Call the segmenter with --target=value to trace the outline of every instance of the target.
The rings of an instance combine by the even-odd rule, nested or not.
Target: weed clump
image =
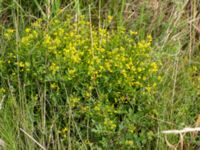
[[[0,59],[0,68],[5,78],[1,80],[5,83],[3,89],[9,93],[11,87],[14,89],[12,93],[16,98],[16,103],[20,103],[17,99],[26,99],[25,104],[32,104],[33,121],[31,120],[34,127],[33,131],[39,137],[43,137],[41,125],[44,118],[41,114],[45,116],[46,121],[45,136],[46,140],[51,136],[50,144],[58,137],[63,145],[71,145],[75,148],[79,147],[83,144],[89,147],[99,147],[110,148],[119,146],[124,147],[137,148],[152,143],[154,139],[155,123],[150,117],[157,116],[157,114],[154,96],[157,92],[158,84],[161,79],[158,72],[159,68],[159,62],[153,54],[151,46],[152,38],[149,34],[145,39],[140,40],[135,31],[128,32],[123,28],[119,28],[115,31],[102,28],[96,28],[82,16],[77,22],[73,22],[71,18],[67,18],[65,21],[58,19],[53,19],[47,24],[40,20],[38,20],[29,27],[24,30],[17,44],[12,42],[16,31],[9,29],[5,32],[4,37],[8,44]],[[52,129],[54,134],[49,134]],[[44,103],[40,104],[43,99]]]

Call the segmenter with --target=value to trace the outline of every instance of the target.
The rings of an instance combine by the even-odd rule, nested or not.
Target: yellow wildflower
[[[108,14],[108,18],[107,16],[108,23],[111,23],[113,19],[113,16],[109,15]]]
[[[52,74],[55,75],[55,73],[59,70],[59,66],[57,64],[53,63],[50,65],[50,71],[52,71]]]

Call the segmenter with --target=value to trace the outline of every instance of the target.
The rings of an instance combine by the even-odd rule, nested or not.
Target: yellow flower
[[[138,33],[138,32],[130,30],[130,32],[129,30],[130,35],[137,35]]]
[[[54,90],[58,90],[59,88],[57,84],[55,83],[51,83],[50,86],[51,89]]]
[[[26,33],[30,33],[31,29],[30,28],[26,28],[25,31]]]
[[[44,44],[47,45],[51,44],[51,37],[47,34],[46,36],[45,34],[44,40]]]
[[[110,120],[107,118],[105,118],[104,123],[104,125],[112,130],[116,128],[116,124],[111,120]]]
[[[139,73],[143,70],[142,69],[141,67],[138,67],[137,70]]]
[[[125,69],[123,69],[122,71],[121,69],[121,74],[126,78],[127,77],[127,73]]]
[[[150,86],[147,86],[146,89],[148,93],[150,93],[152,89]]]
[[[41,26],[42,19],[40,18],[38,19],[36,20],[38,21],[33,22],[31,25],[36,28],[40,28]]]
[[[151,66],[151,70],[150,68],[151,72],[157,72],[158,71],[158,67],[156,63],[154,62],[152,62],[150,66]]]
[[[79,63],[81,60],[78,54],[74,54],[71,58],[74,63]]]
[[[55,40],[53,41],[56,46],[59,46],[61,44],[61,40],[59,38],[55,38]]]
[[[66,127],[61,131],[64,133],[68,132],[68,128]]]
[[[16,30],[10,28],[8,30],[7,28],[7,33],[12,33]]]
[[[145,49],[146,50],[150,45],[150,43],[145,41],[146,40],[140,40],[142,41],[138,42],[138,48],[142,50]]]
[[[73,96],[69,98],[70,106],[73,108],[77,105],[80,100],[80,98],[78,97]]]
[[[57,64],[53,63],[51,64],[49,69],[50,69],[51,72],[52,70],[52,74],[55,75],[55,73],[59,70],[59,66]]]
[[[76,70],[74,69],[68,69],[68,73],[71,77],[72,76],[75,74]]]
[[[28,62],[24,62],[20,61],[21,62],[17,62],[16,64],[20,69],[20,71],[28,71],[26,72],[30,71],[30,67],[29,69],[30,65]]]
[[[106,35],[107,32],[106,29],[99,28],[99,31],[100,35]]]
[[[4,35],[4,36],[6,39],[10,39],[15,30],[10,28],[8,29],[7,29]]]
[[[101,109],[100,110],[100,105],[96,105],[94,108],[94,110],[99,112]]]
[[[128,140],[124,143],[126,143],[126,145],[132,146],[133,145],[133,141],[132,140]]]
[[[148,34],[147,39],[149,42],[152,42],[152,37],[153,36],[149,35]]]
[[[112,72],[111,65],[109,61],[106,61],[104,66],[107,71]]]
[[[147,78],[146,77],[146,76],[143,76],[142,80],[143,79],[144,82]]]
[[[63,28],[59,28],[58,31],[59,36],[63,36],[64,34],[64,29]]]
[[[113,19],[113,16],[109,15],[108,14],[108,18],[107,16],[108,23],[111,23]]]

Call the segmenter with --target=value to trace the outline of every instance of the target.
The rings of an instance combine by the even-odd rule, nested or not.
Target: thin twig
[[[191,132],[196,132],[200,131],[200,127],[195,127],[197,128],[185,128],[181,130],[165,130],[160,133],[167,134],[177,134]]]
[[[173,149],[176,150],[179,144],[180,144],[180,146],[181,150],[185,149],[184,148],[184,137],[186,133],[191,132],[189,133],[193,132],[197,132],[200,131],[200,127],[195,127],[197,128],[185,128],[181,130],[165,130],[160,133],[166,134],[165,135],[165,141],[168,146]],[[178,134],[180,135],[178,144],[175,146],[170,143],[167,139],[167,134]]]
[[[26,135],[34,142],[42,149],[44,150],[48,150],[43,146],[30,135],[24,130],[21,128],[20,127],[20,131],[21,131]]]

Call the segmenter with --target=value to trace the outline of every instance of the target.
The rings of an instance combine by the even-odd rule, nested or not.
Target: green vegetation
[[[200,55],[199,42],[200,36],[199,17],[200,4],[195,0],[174,1],[170,0],[162,1],[152,0],[133,1],[125,0],[69,0],[65,1],[57,0],[35,0],[31,1],[15,0],[11,1],[1,0],[0,5],[0,39],[1,45],[0,62],[0,138],[5,142],[8,149],[38,149],[43,147],[47,149],[139,149],[167,149],[164,137],[160,132],[166,129],[180,129],[185,127],[198,125],[195,121],[200,112]],[[200,147],[199,135],[188,135],[184,139],[185,148],[192,149]],[[168,136],[170,143],[178,143],[178,136]]]

